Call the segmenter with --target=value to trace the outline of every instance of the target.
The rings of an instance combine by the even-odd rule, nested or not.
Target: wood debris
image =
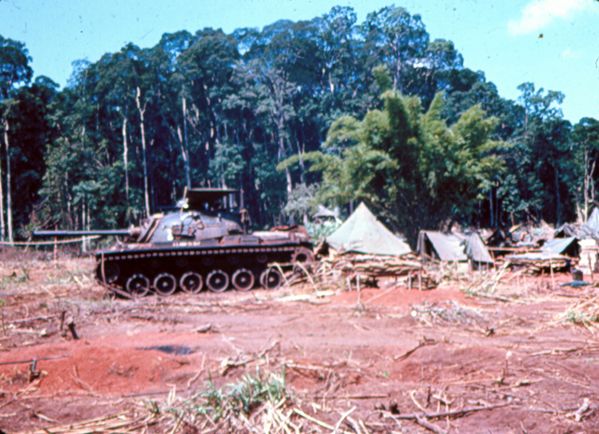
[[[158,419],[155,414],[149,413],[144,413],[140,415],[136,415],[131,412],[124,412],[122,413],[78,423],[42,429],[37,431],[22,434],[90,434],[92,433],[99,434],[122,433],[135,434],[147,432],[148,427],[154,425]],[[49,419],[44,417],[39,412],[37,416],[43,419]]]
[[[557,322],[564,324],[574,324],[588,326],[595,325],[595,326],[599,324],[599,296],[595,295],[595,296],[584,297],[571,304],[566,310],[566,311],[558,315]]]
[[[308,282],[315,284],[338,282],[345,282],[349,289],[358,289],[362,286],[375,286],[379,279],[388,278],[395,279],[396,285],[404,286],[410,289],[432,289],[436,287],[436,283],[423,267],[420,259],[413,255],[405,255],[400,257],[368,255],[351,253],[328,258],[324,258],[311,265],[309,276],[296,270],[290,274],[288,280],[293,283],[303,283]]]
[[[509,263],[509,268],[513,270],[524,270],[524,274],[535,276],[550,273],[568,272],[572,267],[576,267],[579,259],[561,255],[555,255],[550,258],[540,258],[528,257],[524,255],[520,256],[514,255],[509,257],[509,259],[503,258],[498,258],[495,260],[498,268],[503,266],[505,263]]]

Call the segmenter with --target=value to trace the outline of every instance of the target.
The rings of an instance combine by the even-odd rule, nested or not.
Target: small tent
[[[387,229],[371,212],[364,203],[361,203],[351,216],[333,233],[326,238],[328,245],[339,252],[353,252],[367,254],[397,256],[411,253],[410,246],[403,241]]]
[[[494,264],[493,258],[489,252],[480,235],[476,232],[472,232],[467,235],[464,241],[464,252],[470,261],[472,261],[472,268],[477,269],[484,264]]]
[[[547,240],[541,248],[541,251],[547,255],[562,255],[572,257],[578,257],[580,254],[580,246],[576,237],[567,237],[565,238],[559,238],[551,239]]]
[[[584,225],[585,226],[592,230],[596,232],[599,232],[599,210],[598,208],[594,208],[590,216],[587,221]]]
[[[329,221],[331,222],[335,222],[338,220],[335,212],[326,208],[325,206],[319,205],[319,210],[312,216],[312,220],[316,222],[321,223]]]
[[[464,252],[464,246],[463,244],[464,238],[455,234],[431,231],[420,231],[417,250],[426,262],[427,258],[439,260],[443,262],[466,262],[468,258]]]
[[[562,238],[575,237],[580,240],[589,239],[599,240],[599,208],[594,208],[586,223],[581,225],[574,223],[567,223],[556,229],[554,233],[554,238]]]
[[[506,258],[511,259],[549,261],[553,259],[558,259],[566,257],[575,258],[580,255],[580,245],[576,237],[568,237],[566,238],[558,238],[547,240],[540,250],[540,252],[529,252],[525,253],[508,255]]]

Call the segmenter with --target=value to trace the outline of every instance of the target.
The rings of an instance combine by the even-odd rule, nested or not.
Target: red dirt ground
[[[357,405],[356,417],[370,424],[373,433],[381,423],[379,409],[396,403],[401,414],[419,412],[415,402],[432,412],[484,406],[504,405],[435,423],[451,433],[599,433],[599,341],[594,326],[577,326],[561,321],[559,315],[581,296],[581,290],[558,289],[557,284],[569,280],[569,276],[557,276],[550,286],[531,278],[518,281],[524,295],[512,302],[466,297],[457,281],[431,291],[410,291],[401,288],[371,289],[315,298],[310,287],[284,288],[275,292],[177,294],[167,298],[147,297],[138,301],[113,299],[91,281],[92,264],[88,259],[59,262],[8,263],[0,271],[2,277],[3,321],[0,337],[0,429],[7,433],[17,433],[114,414],[139,399],[163,399],[171,389],[184,396],[198,389],[211,377],[219,387],[259,368],[280,372],[284,363],[289,385],[299,399],[321,420],[336,421],[340,412]],[[78,341],[59,330],[59,316],[63,311],[75,321]],[[579,423],[572,416],[586,397],[591,401],[591,409]],[[396,432],[431,432],[409,421],[402,421]],[[30,382],[31,363],[10,363],[36,359],[40,377]],[[187,354],[168,354],[161,345],[186,350]],[[448,316],[426,314],[431,308],[445,308]],[[199,333],[195,330],[210,323],[210,331]]]

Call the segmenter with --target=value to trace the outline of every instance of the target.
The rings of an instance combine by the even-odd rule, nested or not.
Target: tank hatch
[[[195,210],[204,212],[212,210],[233,209],[238,209],[243,207],[239,202],[240,190],[234,189],[200,188],[202,189],[191,189],[187,191],[186,200],[186,207],[191,210]]]

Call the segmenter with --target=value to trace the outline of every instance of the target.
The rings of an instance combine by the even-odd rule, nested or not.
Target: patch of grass
[[[202,389],[188,399],[176,398],[173,392],[162,406],[152,401],[147,404],[147,408],[150,412],[168,414],[172,415],[174,420],[184,424],[197,424],[203,421],[208,421],[215,424],[221,423],[227,427],[242,426],[254,414],[265,405],[276,407],[293,398],[286,388],[285,373],[284,367],[281,375],[261,372],[258,368],[254,375],[246,375],[237,382],[229,384],[222,388],[217,387],[211,378]]]
[[[571,311],[567,311],[567,320],[575,324],[582,324],[599,323],[599,316],[595,313],[589,312]]]
[[[599,296],[593,296],[591,297],[585,297],[569,306],[566,311],[558,316],[558,321],[566,324],[570,323],[571,324],[587,326],[597,326],[599,323]]]

